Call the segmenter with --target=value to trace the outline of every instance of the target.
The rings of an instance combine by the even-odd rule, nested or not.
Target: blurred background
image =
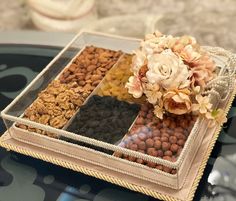
[[[196,37],[202,45],[220,46],[233,51],[236,51],[236,42],[235,38],[236,22],[236,0],[209,0],[205,1],[193,0],[105,0],[14,0],[0,0],[0,30],[30,30],[62,32],[77,32],[82,29],[86,29],[132,37],[142,38],[146,33],[150,33],[157,29],[167,34],[181,35],[184,34],[190,34]]]

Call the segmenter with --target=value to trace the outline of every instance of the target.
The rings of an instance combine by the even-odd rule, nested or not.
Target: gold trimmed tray
[[[209,157],[221,130],[221,126],[219,125],[212,130],[212,132],[208,132],[205,137],[197,153],[187,177],[183,187],[179,190],[172,189],[158,185],[155,186],[155,189],[151,188],[144,187],[138,184],[141,182],[137,179],[133,182],[129,182],[129,178],[126,179],[126,181],[122,180],[122,176],[116,173],[117,177],[112,175],[112,171],[105,168],[102,169],[102,173],[98,171],[100,167],[94,166],[96,165],[91,166],[90,164],[75,158],[68,157],[64,155],[55,152],[40,148],[35,146],[20,142],[12,138],[7,131],[0,139],[0,145],[8,150],[16,151],[16,152],[49,162],[72,170],[80,172],[84,174],[98,178],[134,191],[140,192],[153,197],[164,200],[173,201],[191,201],[193,198],[198,185],[203,173]],[[236,88],[234,91],[228,101],[228,103],[225,109],[225,112],[228,113],[236,93]]]
[[[86,148],[87,152],[78,145],[76,152],[72,145],[66,147],[64,141],[61,141],[59,146],[55,149],[56,140],[37,134],[28,136],[27,132],[19,132],[10,128],[11,124],[15,122],[28,124],[47,131],[56,133],[61,136],[70,137],[79,141],[91,144],[95,143],[104,148],[104,146],[113,151],[120,151],[119,147],[71,133],[64,130],[59,130],[49,126],[39,124],[20,118],[14,113],[18,111],[16,108],[20,107],[22,103],[17,102],[21,96],[28,97],[31,90],[31,85],[37,84],[39,80],[46,70],[52,69],[55,61],[62,56],[69,47],[74,47],[71,43],[82,48],[84,45],[80,40],[74,43],[75,38],[35,79],[2,113],[9,127],[8,131],[0,137],[0,146],[27,155],[65,167],[98,178],[153,197],[165,200],[177,200],[181,201],[188,200],[192,200],[197,187],[202,175],[208,159],[221,129],[221,124],[211,128],[202,126],[201,129],[207,128],[207,132],[201,132],[195,133],[199,139],[195,150],[193,155],[190,149],[184,148],[190,153],[181,167],[179,162],[173,163],[166,161],[162,162],[161,159],[155,159],[155,162],[161,162],[165,165],[178,169],[185,173],[182,180],[177,179],[174,181],[177,188],[169,188],[174,182],[169,180],[169,185],[162,185],[157,181],[153,182],[155,179],[167,182],[165,178],[161,180],[158,173],[153,171],[151,175],[148,168],[139,166],[139,169],[135,169],[138,164],[130,164],[130,161],[126,161],[122,164],[123,170],[119,171],[118,163],[111,164],[107,157],[98,157],[101,155],[94,155],[94,152],[90,151]],[[234,89],[235,81],[234,73],[231,74],[232,81],[227,94],[223,99],[216,95],[215,100],[216,104],[222,100],[221,107],[227,114],[236,93],[236,89]],[[105,47],[111,47],[110,40],[113,36],[109,36],[96,34],[91,37],[88,32],[89,43],[94,44],[95,40],[99,45],[98,38],[106,40]],[[125,50],[124,44],[119,41],[124,39],[116,38],[116,43],[122,46],[118,46],[114,49],[120,47]],[[137,44],[136,40],[132,39],[129,49]],[[128,172],[126,167],[129,165],[132,167],[132,171]],[[224,59],[220,60],[220,66],[225,63]],[[231,63],[235,64],[235,57],[233,56]],[[134,154],[131,150],[127,150],[126,153]],[[145,156],[145,159],[151,160],[150,156]],[[77,37],[84,39],[82,34]],[[217,47],[213,52],[218,52]],[[116,158],[116,162],[119,162],[120,159]]]

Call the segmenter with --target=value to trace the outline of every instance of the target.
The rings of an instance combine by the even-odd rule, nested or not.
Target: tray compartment
[[[102,80],[105,75],[113,66],[118,60],[122,53],[121,51],[115,51],[97,47],[91,46],[87,46],[80,51],[62,71],[43,91],[39,93],[38,98],[34,101],[30,107],[28,107],[24,113],[23,117],[31,120],[37,122],[57,128],[63,128],[80,107],[84,104],[85,101]],[[23,129],[27,129],[30,131],[48,135],[52,137],[56,137],[52,133],[48,132],[21,124],[17,126]]]
[[[100,96],[112,96],[119,100],[124,101],[128,101],[126,102],[141,104],[146,102],[144,97],[142,97],[138,99],[133,98],[131,94],[129,94],[127,88],[125,88],[125,84],[127,83],[129,78],[132,74],[131,70],[130,69],[132,61],[133,55],[131,54],[124,54],[123,56],[117,63],[105,76],[99,87],[95,89],[94,94],[96,94]]]
[[[90,98],[86,104],[82,106],[76,116],[67,129],[67,130],[71,132],[80,134],[92,138],[109,143],[114,144],[123,137],[136,117],[140,109],[139,105],[135,104],[131,104],[124,101],[120,101],[113,97],[109,96],[103,96],[103,97],[95,95]]]

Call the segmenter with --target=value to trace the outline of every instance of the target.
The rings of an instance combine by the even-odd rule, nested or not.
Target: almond
[[[96,65],[90,65],[87,67],[87,71],[94,71],[96,69]]]
[[[103,77],[100,75],[92,75],[91,80],[94,81],[101,79]]]

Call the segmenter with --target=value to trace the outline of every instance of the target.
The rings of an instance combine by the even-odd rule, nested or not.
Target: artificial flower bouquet
[[[158,118],[163,119],[163,114],[168,113],[179,115],[190,113],[201,115],[211,120],[210,125],[212,126],[216,123],[226,122],[226,118],[223,111],[219,108],[213,109],[209,96],[209,89],[212,85],[212,81],[217,75],[216,64],[210,56],[208,52],[201,47],[196,41],[196,39],[190,36],[174,37],[170,35],[164,35],[157,31],[155,33],[146,35],[145,39],[141,43],[139,49],[135,50],[131,70],[133,74],[126,85],[130,94],[132,94],[134,98],[139,98],[142,96],[146,96],[146,100],[154,106],[154,113]]]

